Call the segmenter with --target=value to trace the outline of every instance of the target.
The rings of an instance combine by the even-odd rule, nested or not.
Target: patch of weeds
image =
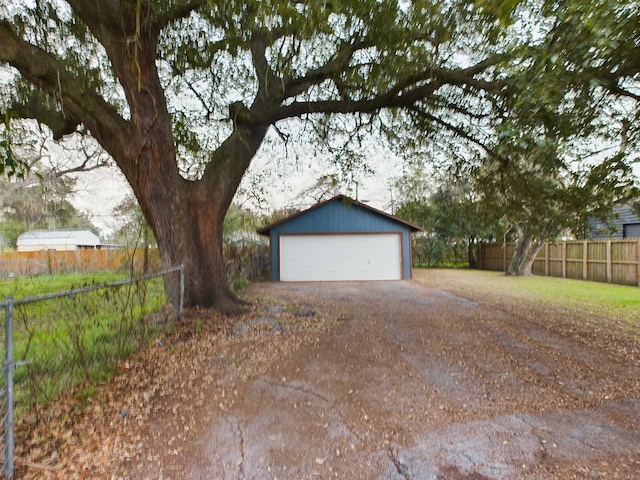
[[[195,327],[195,331],[198,335],[199,334],[203,331],[204,326],[203,322],[199,320],[199,321],[196,322]]]
[[[233,293],[236,294],[240,293],[245,290],[250,286],[250,281],[246,278],[236,278],[230,280],[230,288]]]
[[[76,395],[76,397],[79,402],[78,407],[82,408],[88,404],[90,400],[94,398],[98,395],[98,391],[96,385],[92,385],[88,387],[79,391]]]
[[[297,313],[299,313],[302,307],[301,305],[288,305],[284,308],[284,312],[290,314],[294,315]]]
[[[25,303],[16,307],[14,313],[14,350],[16,360],[27,360],[32,363],[18,369],[14,378],[16,406],[19,413],[32,408],[39,404],[45,405],[62,392],[83,385],[75,397],[81,408],[98,394],[96,388],[87,385],[95,385],[108,379],[116,373],[118,360],[127,357],[141,347],[145,346],[169,326],[164,323],[149,323],[142,320],[165,304],[161,278],[123,286],[107,286],[93,291]],[[64,286],[56,282],[57,290],[63,293],[75,283],[76,277],[64,275],[53,279],[67,282]],[[42,282],[35,285],[36,289],[27,291],[29,295],[52,288],[53,283]],[[4,357],[4,347],[0,344],[0,358]],[[0,389],[4,384],[4,380],[0,378]]]
[[[239,364],[240,363],[238,358],[234,356],[232,360],[233,365],[237,367]]]

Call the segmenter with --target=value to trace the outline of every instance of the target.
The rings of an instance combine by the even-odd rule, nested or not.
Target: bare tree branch
[[[464,139],[472,143],[488,153],[492,153],[491,148],[472,135],[462,128],[444,120],[415,106],[410,108],[408,110],[420,118],[429,122],[432,122],[438,125]]]

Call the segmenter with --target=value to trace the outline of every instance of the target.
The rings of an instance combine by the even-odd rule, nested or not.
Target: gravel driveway
[[[271,284],[254,285],[256,295],[317,309],[325,306],[342,312],[339,323],[304,347],[271,364],[265,372],[244,382],[234,391],[235,401],[203,419],[199,437],[183,450],[187,460],[184,477],[194,479],[293,479],[314,478],[367,479],[465,479],[640,478],[640,369],[637,364],[624,362],[611,351],[590,346],[587,334],[554,328],[553,319],[510,313],[508,309],[480,304],[444,290],[410,282]]]

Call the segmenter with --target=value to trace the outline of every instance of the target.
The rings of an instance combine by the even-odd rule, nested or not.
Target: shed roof
[[[70,245],[95,246],[100,245],[100,238],[89,230],[34,230],[23,233],[17,237],[17,244],[22,246],[33,245],[41,245],[45,243],[49,245]]]
[[[261,229],[257,230],[257,233],[261,235],[269,236],[271,229],[308,213],[334,201],[346,201],[353,205],[356,205],[377,214],[385,217],[409,227],[411,231],[425,231],[422,227],[395,216],[374,208],[344,195],[338,195],[330,199],[319,203],[307,209],[289,216],[283,219],[273,223]]]

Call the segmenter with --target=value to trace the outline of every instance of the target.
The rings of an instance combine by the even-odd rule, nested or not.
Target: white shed
[[[100,238],[89,230],[34,230],[19,235],[16,242],[18,251],[29,251],[52,250],[60,251],[86,249],[98,249],[101,245]]]

